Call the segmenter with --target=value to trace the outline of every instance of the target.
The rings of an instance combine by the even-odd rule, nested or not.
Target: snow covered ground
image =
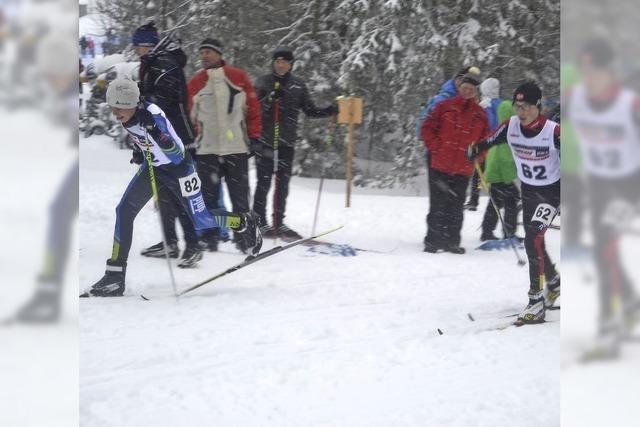
[[[127,278],[127,298],[80,300],[80,423],[87,426],[196,425],[237,426],[558,426],[560,417],[560,341],[559,312],[548,313],[549,324],[501,330],[489,330],[510,320],[502,317],[518,312],[525,305],[528,282],[526,269],[519,268],[512,252],[476,252],[483,210],[466,214],[462,243],[469,251],[464,255],[422,253],[422,241],[428,198],[354,189],[351,209],[344,208],[344,181],[330,181],[322,197],[319,231],[343,224],[345,228],[329,236],[326,240],[389,253],[360,252],[356,257],[336,257],[312,253],[300,246],[237,272],[176,301],[172,297],[168,272],[164,260],[144,259],[139,250],[160,240],[158,220],[150,202],[137,218]],[[105,136],[81,140],[80,221],[80,289],[101,278],[110,251],[116,203],[136,168],[129,164],[130,151],[120,150]],[[288,204],[287,224],[306,235],[310,232],[319,180],[294,177]],[[179,288],[185,288],[244,259],[229,242],[217,254],[207,253],[196,270],[175,270]],[[559,232],[549,231],[548,242],[552,258],[559,260]],[[136,295],[142,292],[156,298],[146,303]],[[477,321],[471,323],[466,314],[471,312]]]

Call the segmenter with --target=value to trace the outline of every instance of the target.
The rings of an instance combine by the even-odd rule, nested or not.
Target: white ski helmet
[[[136,108],[139,102],[140,92],[137,83],[128,78],[118,77],[109,84],[106,94],[106,100],[109,106],[123,109]]]

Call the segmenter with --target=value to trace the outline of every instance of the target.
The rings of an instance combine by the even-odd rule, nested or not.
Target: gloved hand
[[[472,144],[468,146],[466,156],[467,158],[470,162],[475,160],[476,159],[477,159],[480,154],[480,153],[476,144]]]
[[[144,155],[140,149],[136,148],[134,148],[132,153],[132,157],[130,160],[130,164],[136,164],[141,165],[144,161]]]
[[[282,97],[284,94],[282,86],[281,85],[273,89],[269,95],[269,98],[273,100],[282,98]]]
[[[150,52],[140,57],[141,66],[147,68],[149,64],[153,63],[156,59],[158,55],[158,54],[157,50],[156,52]]]
[[[155,120],[152,114],[147,110],[143,108],[138,108],[137,113],[137,117],[139,122],[141,126],[147,130],[151,135],[155,131],[160,132],[157,128]]]

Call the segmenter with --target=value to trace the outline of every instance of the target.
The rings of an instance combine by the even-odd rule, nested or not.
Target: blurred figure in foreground
[[[594,248],[594,256],[599,292],[599,307],[598,330],[596,345],[584,355],[583,360],[617,358],[622,343],[631,333],[640,311],[640,300],[632,282],[622,263],[621,241],[637,214],[639,197],[640,169],[640,97],[622,86],[614,70],[615,55],[612,46],[603,39],[592,39],[584,44],[578,55],[578,67],[582,81],[567,96],[566,113],[574,126],[582,155],[584,170],[586,174]]]

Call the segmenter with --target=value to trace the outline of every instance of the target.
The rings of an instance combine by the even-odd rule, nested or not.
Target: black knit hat
[[[539,107],[541,106],[542,92],[540,88],[536,83],[532,81],[528,81],[518,86],[515,91],[513,97],[513,102],[525,102],[532,105]]]
[[[275,60],[280,58],[289,61],[293,62],[294,60],[293,50],[290,47],[282,45],[277,47],[274,51],[272,55],[272,59]]]
[[[211,49],[215,51],[220,55],[222,56],[223,54],[223,47],[219,40],[211,38],[207,38],[203,40],[199,46],[198,50],[205,49]]]
[[[578,56],[580,64],[593,66],[599,68],[606,68],[613,62],[615,55],[614,51],[610,43],[603,39],[599,38],[595,38],[587,41],[582,47]]]
[[[471,84],[475,86],[479,86],[481,82],[480,74],[472,73],[473,72],[469,72],[461,76],[460,84],[467,83]]]

